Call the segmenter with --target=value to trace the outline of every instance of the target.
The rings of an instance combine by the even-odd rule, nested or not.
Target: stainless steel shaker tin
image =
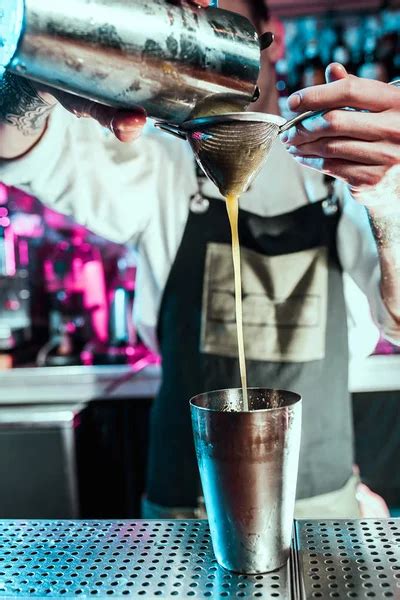
[[[215,8],[199,9],[184,1],[177,4],[167,0],[35,0],[25,0],[24,27],[17,50],[9,66],[9,70],[37,81],[114,107],[127,108],[139,105],[145,108],[149,116],[179,124],[201,111],[202,104],[212,102],[214,97],[228,102],[228,113],[232,101],[239,109],[250,103],[254,96],[260,65],[260,42],[254,29],[248,20],[234,13]]]
[[[288,391],[250,388],[248,392],[250,411],[243,411],[242,389],[223,390],[203,394],[194,398],[190,402],[195,445],[215,556],[220,565],[232,571],[246,574],[267,573],[280,567],[288,560],[292,532],[300,445],[302,404],[300,395]]]

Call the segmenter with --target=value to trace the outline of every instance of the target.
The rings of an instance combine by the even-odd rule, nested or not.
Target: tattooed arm
[[[7,159],[15,158],[26,153],[38,142],[46,127],[46,121],[56,100],[48,94],[40,95],[32,83],[23,78],[7,73],[0,82],[0,158]]]
[[[103,126],[110,129],[120,141],[127,142],[134,140],[140,133],[146,119],[144,111],[140,108],[130,111],[117,109],[106,106],[69,94],[41,86],[39,90],[35,84],[24,78],[7,73],[0,82],[0,159],[15,159],[27,153],[38,143],[46,128],[46,123],[52,109],[58,102],[77,117],[89,117],[95,119]]]
[[[25,136],[29,136],[42,132],[45,125],[46,118],[52,107],[52,105],[41,97],[39,95],[32,83],[25,79],[15,76],[10,73],[6,73],[3,79],[0,83],[0,116],[1,122],[15,127]]]
[[[372,231],[377,244],[381,269],[381,290],[382,296],[388,309],[400,327],[400,211],[396,204],[387,205],[384,204],[380,205],[367,207]],[[399,169],[396,174],[400,177]]]

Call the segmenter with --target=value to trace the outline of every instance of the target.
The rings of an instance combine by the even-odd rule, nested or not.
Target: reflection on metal
[[[129,109],[136,105],[144,107],[149,116],[178,123],[190,118],[193,109],[214,96],[221,97],[223,101],[234,100],[240,111],[253,100],[260,67],[260,44],[255,29],[248,20],[234,13],[214,8],[199,9],[190,4],[184,7],[164,0],[93,0],[25,0],[25,28],[16,53],[9,68],[14,72],[45,84],[112,106]]]
[[[377,520],[370,519],[361,521],[302,521],[296,525],[296,536],[302,585],[303,599],[310,600],[321,598],[336,598],[342,600],[349,598],[368,600],[372,599],[400,598],[400,520]]]
[[[0,77],[2,77],[6,66],[8,65],[16,50],[22,29],[23,22],[24,4],[24,0],[0,0]]]
[[[179,599],[234,598],[268,598],[287,600],[288,581],[286,568],[274,574],[251,577],[232,574],[219,567],[212,553],[208,528],[206,521],[94,522],[0,522],[0,597],[30,597],[75,598],[79,597],[118,598],[175,598]]]
[[[379,600],[398,599],[400,594],[400,520],[331,521],[303,521],[296,524],[295,539],[288,568],[266,575],[249,576],[232,574],[218,566],[212,552],[209,530],[206,521],[138,521],[133,522],[79,521],[0,521],[0,598],[107,598],[196,599],[240,599],[291,600],[340,599]]]
[[[260,389],[248,389],[249,411],[244,412],[242,389],[230,389],[199,395],[190,401],[195,444],[205,502],[213,540],[214,551],[219,564],[232,571],[248,574],[266,573],[274,570],[286,563],[289,557],[295,500],[301,432],[301,397],[295,393],[277,390]]]

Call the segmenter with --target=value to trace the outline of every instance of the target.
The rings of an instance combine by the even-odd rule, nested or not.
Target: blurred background
[[[0,184],[0,476],[2,483],[0,498],[0,518],[129,518],[138,516],[146,469],[147,427],[149,411],[160,381],[161,369],[159,358],[145,347],[135,331],[132,316],[135,300],[135,253],[133,248],[107,242],[62,216],[42,206],[39,201],[18,190]],[[273,15],[281,19],[286,41],[286,52],[276,65],[278,76],[277,84],[283,113],[288,95],[299,88],[324,82],[324,69],[332,61],[341,62],[354,75],[387,81],[400,77],[400,4],[395,2],[357,1],[315,1],[275,0],[270,2]],[[400,509],[400,477],[396,459],[400,450],[400,358],[398,349],[381,339],[370,358],[353,360],[350,366],[350,378],[353,397],[357,465],[363,481],[386,500],[394,515]]]

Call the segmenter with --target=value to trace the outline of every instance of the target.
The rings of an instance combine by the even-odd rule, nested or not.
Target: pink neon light
[[[19,240],[19,259],[21,266],[27,267],[29,263],[29,248],[28,244],[26,240]]]
[[[203,133],[199,131],[195,131],[194,133],[193,131],[192,137],[191,135],[192,139],[193,139],[197,141],[201,141],[203,138]]]
[[[65,329],[67,333],[72,334],[76,332],[76,327],[75,323],[71,322],[70,322],[65,325]]]
[[[0,204],[4,204],[7,202],[8,198],[8,189],[4,184],[0,184]]]
[[[16,236],[21,236],[31,238],[41,238],[44,234],[44,227],[43,222],[40,215],[21,214],[16,214],[12,216],[12,225],[14,232]]]
[[[4,231],[5,249],[5,260],[6,272],[8,276],[14,276],[16,272],[16,264],[15,249],[14,245],[15,239],[14,233],[11,228],[7,227]]]
[[[106,288],[104,274],[103,266],[100,260],[91,260],[84,264],[83,277],[85,281],[84,292],[84,302],[85,308],[91,312],[92,316],[92,323],[95,335],[98,340],[105,343],[108,335],[108,312]]]
[[[91,352],[87,350],[83,350],[81,354],[81,360],[83,365],[87,366],[91,366],[93,363],[93,356]]]

